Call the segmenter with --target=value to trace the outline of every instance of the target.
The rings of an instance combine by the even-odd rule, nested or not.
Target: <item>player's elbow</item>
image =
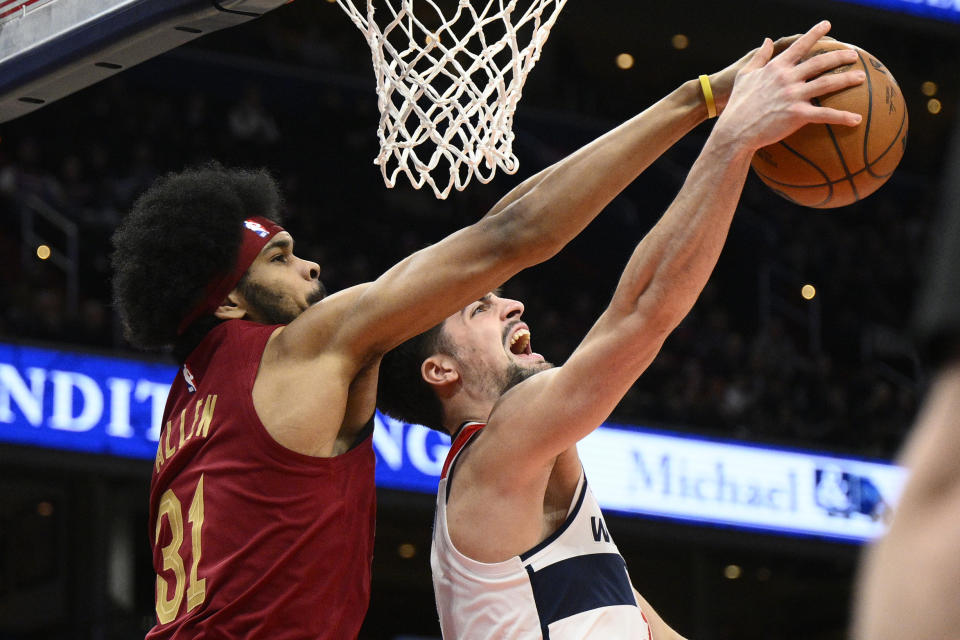
[[[689,311],[690,306],[683,297],[650,287],[640,295],[628,300],[619,301],[615,299],[611,305],[611,310],[622,318],[621,322],[626,331],[659,339],[665,339],[680,323]]]
[[[599,335],[606,336],[618,346],[618,357],[624,358],[618,367],[625,375],[639,377],[656,357],[667,338],[676,326],[676,323],[669,322],[666,316],[651,309],[640,309],[634,308],[628,311],[611,306],[594,327],[599,329]]]

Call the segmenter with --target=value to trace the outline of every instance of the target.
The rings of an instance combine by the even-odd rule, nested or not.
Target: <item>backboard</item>
[[[251,20],[291,0],[0,0],[0,123],[23,115],[146,60],[206,34]]]

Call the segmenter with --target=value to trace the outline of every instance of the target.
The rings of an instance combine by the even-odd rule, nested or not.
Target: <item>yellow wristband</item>
[[[716,106],[713,94],[708,75],[700,75],[699,80],[706,103],[708,114],[708,118],[713,118],[717,116]]]

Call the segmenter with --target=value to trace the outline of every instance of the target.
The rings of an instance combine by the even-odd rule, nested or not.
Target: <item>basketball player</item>
[[[532,349],[531,330],[522,318],[523,304],[489,293],[465,306],[437,326],[387,354],[381,363],[379,401],[384,412],[403,420],[423,424],[451,434],[453,441],[440,481],[431,555],[435,593],[443,635],[447,638],[651,639],[664,640],[679,638],[632,587],[626,568],[588,486],[575,444],[599,426],[656,355],[665,339],[692,307],[718,259],[755,150],[783,138],[810,121],[854,126],[860,116],[813,106],[811,98],[863,82],[863,72],[822,73],[855,60],[852,50],[831,52],[797,63],[830,26],[821,22],[775,57],[773,44],[768,38],[739,74],[726,110],[721,114],[676,199],[633,252],[608,307],[563,366],[554,368]]]
[[[960,637],[960,436],[960,242],[960,129],[954,136],[951,159],[944,174],[939,216],[931,234],[933,260],[915,319],[918,338],[935,373],[899,461],[910,472],[887,534],[868,550],[859,575],[854,621],[855,640],[889,640],[907,638],[919,640],[952,640]]]
[[[649,109],[516,187],[480,221],[403,260],[376,280],[325,297],[317,264],[297,257],[292,236],[280,226],[280,197],[274,180],[263,171],[235,171],[212,165],[165,176],[140,197],[113,237],[114,300],[131,343],[146,348],[171,348],[182,364],[168,396],[151,486],[150,531],[156,577],[156,623],[148,638],[355,638],[368,605],[375,507],[371,432],[381,354],[429,328],[521,269],[551,257],[662,152],[708,116],[708,106],[696,80],[685,84]],[[726,106],[737,74],[750,58],[746,56],[710,78],[719,110]],[[737,110],[757,116],[758,125],[735,119],[747,129],[771,130],[770,117],[793,125],[804,117],[745,105]],[[716,148],[715,160],[726,163],[730,148]],[[817,110],[824,118],[845,120],[848,116]]]

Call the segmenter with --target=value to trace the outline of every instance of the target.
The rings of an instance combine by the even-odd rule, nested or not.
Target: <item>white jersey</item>
[[[445,640],[568,640],[653,639],[646,620],[636,601],[624,561],[610,535],[599,507],[582,473],[565,521],[553,534],[525,553],[499,563],[484,563],[473,560],[459,552],[450,541],[446,517],[447,487],[459,453],[483,425],[472,424],[462,430],[451,448],[439,486],[431,555],[434,589],[442,632]]]

